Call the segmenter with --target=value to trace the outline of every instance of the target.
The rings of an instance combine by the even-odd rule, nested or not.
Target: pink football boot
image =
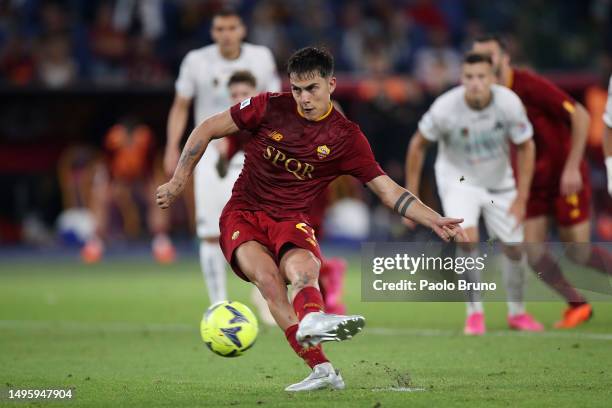
[[[464,334],[467,335],[477,336],[484,335],[486,331],[484,317],[484,313],[480,312],[476,312],[469,315],[466,320],[464,330]]]
[[[346,308],[341,299],[345,272],[346,272],[347,264],[345,260],[340,258],[331,258],[323,261],[320,273],[320,283],[322,284],[325,294],[324,298],[325,304],[325,312],[333,314],[340,314],[342,315],[346,313]]]
[[[540,332],[544,330],[543,325],[533,318],[534,317],[527,313],[523,313],[518,315],[512,316],[508,316],[508,322],[509,328],[513,330],[533,332]]]

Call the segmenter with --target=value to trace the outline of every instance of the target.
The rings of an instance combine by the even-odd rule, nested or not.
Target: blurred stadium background
[[[458,82],[461,55],[474,37],[493,30],[507,37],[514,62],[538,70],[587,106],[592,116],[587,152],[594,190],[593,241],[612,240],[612,200],[608,197],[601,148],[607,81],[612,70],[612,2],[608,0],[371,0],[303,1],[291,0],[231,1],[167,0],[0,0],[0,351],[0,398],[6,387],[75,387],[80,406],[177,406],[181,405],[364,406],[419,406],[609,406],[612,358],[610,354],[612,303],[596,303],[594,320],[572,332],[548,331],[537,337],[508,332],[502,303],[487,305],[489,336],[470,339],[459,334],[465,307],[456,303],[362,303],[358,243],[365,239],[382,241],[432,239],[427,231],[408,232],[400,221],[357,184],[338,183],[328,215],[324,253],[345,255],[350,264],[344,296],[349,311],[366,314],[369,328],[359,339],[325,349],[341,368],[351,390],[311,395],[297,401],[281,391],[292,380],[300,380],[305,369],[275,329],[264,328],[253,351],[239,359],[222,359],[208,352],[199,338],[197,323],[208,303],[198,263],[191,202],[172,208],[170,233],[179,250],[177,263],[157,266],[149,257],[150,239],[143,202],[126,200],[109,217],[108,258],[98,265],[81,265],[79,243],[94,230],[87,210],[97,203],[91,192],[99,166],[105,166],[114,142],[122,137],[115,124],[137,122],[147,149],[142,162],[119,161],[118,170],[146,167],[147,175],[159,175],[168,112],[172,103],[179,64],[189,50],[210,44],[210,16],[224,4],[235,4],[249,28],[247,41],[271,47],[284,80],[284,63],[292,51],[305,45],[324,44],[335,54],[339,87],[334,95],[350,119],[361,125],[385,171],[402,184],[405,151],[419,119],[437,95]],[[426,202],[439,210],[433,174],[434,151],[429,151],[421,194]],[[529,305],[531,311],[549,327],[560,316],[562,301]],[[230,296],[248,304],[250,287],[228,272]],[[413,394],[382,393],[390,387],[418,388]],[[135,178],[132,187],[152,194]]]
[[[57,221],[64,210],[88,205],[88,166],[109,148],[104,141],[113,125],[130,118],[148,126],[158,155],[165,144],[165,127],[179,65],[188,50],[209,44],[210,14],[228,2],[238,7],[249,29],[247,41],[270,47],[275,54],[282,79],[285,60],[294,49],[310,44],[324,44],[336,57],[339,87],[335,95],[349,117],[363,127],[383,168],[398,182],[403,182],[404,152],[418,120],[435,97],[458,81],[461,55],[474,36],[494,30],[508,37],[513,61],[538,70],[586,105],[593,117],[587,150],[595,193],[593,240],[612,239],[612,223],[608,215],[611,203],[606,193],[601,148],[603,125],[600,119],[605,101],[607,78],[612,69],[612,5],[608,0],[568,1],[383,0],[373,1],[250,1],[140,0],[92,1],[7,0],[0,2],[0,91],[3,107],[0,113],[0,180],[4,198],[0,203],[0,242],[3,247],[27,244],[41,249],[58,247]],[[353,238],[406,239],[408,234],[384,208],[373,208],[369,211],[356,201],[346,202],[354,220],[362,220],[350,231],[338,231]],[[188,205],[172,213],[172,237],[190,239],[193,228]],[[428,203],[438,209],[432,172],[428,172],[421,194]],[[142,221],[113,235],[120,243],[125,235],[144,239],[147,232]],[[365,191],[349,189],[338,196],[352,196],[374,207]],[[330,215],[333,226],[336,214],[348,211],[346,206]],[[435,153],[430,151],[429,167]],[[64,236],[64,244],[72,239]]]

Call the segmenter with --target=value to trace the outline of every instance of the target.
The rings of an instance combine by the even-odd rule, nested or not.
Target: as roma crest
[[[322,145],[317,147],[317,155],[320,160],[325,159],[330,153],[330,148],[325,145]]]

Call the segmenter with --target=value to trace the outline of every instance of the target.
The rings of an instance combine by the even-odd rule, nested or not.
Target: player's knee
[[[590,255],[591,250],[589,245],[577,244],[569,244],[566,248],[565,252],[568,258],[573,262],[581,265],[585,264],[589,261]]]
[[[279,274],[275,274],[270,271],[264,270],[259,270],[255,272],[253,282],[266,300],[273,300],[278,298],[281,296],[286,296],[286,287]]]

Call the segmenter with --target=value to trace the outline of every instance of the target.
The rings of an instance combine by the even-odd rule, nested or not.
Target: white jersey
[[[280,92],[280,82],[272,53],[267,47],[243,43],[239,57],[233,60],[227,60],[221,55],[218,45],[212,44],[192,51],[187,54],[181,64],[179,76],[175,85],[176,91],[179,96],[186,98],[195,98],[195,104],[194,108],[196,125],[200,123],[209,116],[227,109],[232,105],[227,84],[230,77],[235,71],[248,70],[253,74],[257,81],[257,92]]]
[[[470,107],[465,100],[465,88],[461,86],[456,87],[439,96],[419,123],[419,131],[428,140],[439,144],[435,168],[437,179],[443,178],[495,190],[504,190],[514,188],[515,183],[510,162],[509,141],[515,144],[523,143],[533,136],[533,128],[526,115],[525,108],[517,95],[508,88],[497,85],[491,85],[492,99],[490,105],[478,111]]]
[[[608,92],[608,97],[605,111],[603,117],[604,123],[608,126],[606,127],[612,128],[612,74],[610,77]]]
[[[177,95],[186,98],[194,98],[194,113],[196,125],[212,115],[225,110],[231,106],[231,99],[227,85],[230,77],[235,71],[248,70],[256,77],[258,91],[279,92],[281,86],[272,52],[266,47],[242,43],[240,57],[233,60],[227,60],[221,54],[218,46],[214,44],[189,52],[183,60],[175,87]],[[230,162],[228,174],[221,178],[216,168],[220,153],[214,146],[219,141],[212,141],[195,168],[194,175],[195,182],[194,187],[196,210],[197,232],[200,238],[216,237],[220,236],[219,219],[223,208],[230,198],[233,185],[241,171],[245,155],[241,153],[235,155]]]

